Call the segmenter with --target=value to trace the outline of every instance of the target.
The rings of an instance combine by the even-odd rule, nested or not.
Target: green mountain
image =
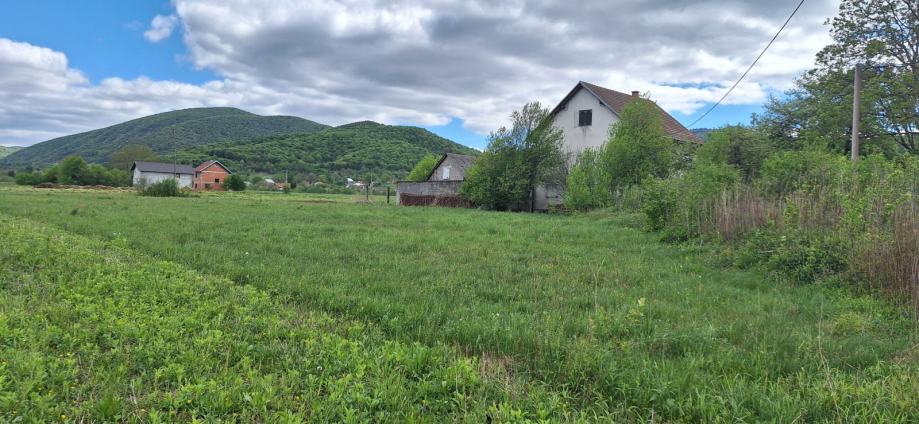
[[[22,147],[14,146],[0,146],[0,159],[1,159],[21,149],[22,149]]]
[[[404,177],[421,158],[429,154],[439,155],[447,152],[474,155],[479,151],[438,136],[422,128],[403,126],[391,126],[367,121],[363,121],[328,129],[315,133],[273,137],[241,143],[219,143],[187,149],[179,154],[180,163],[198,163],[207,159],[219,160],[235,172],[251,172],[280,174],[286,171],[308,179],[312,176],[325,176],[334,181],[347,177],[364,178],[373,172],[375,181]]]
[[[127,145],[136,144],[149,146],[157,154],[172,153],[174,147],[180,149],[218,142],[234,143],[255,138],[283,135],[313,133],[329,127],[303,118],[288,116],[261,116],[235,108],[194,108],[157,114],[133,120],[105,128],[49,140],[20,150],[0,160],[0,164],[13,165],[29,165],[40,167],[51,165],[70,155],[79,155],[89,162],[106,163],[111,154]]]

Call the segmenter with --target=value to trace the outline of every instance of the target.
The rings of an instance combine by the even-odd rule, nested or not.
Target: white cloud
[[[156,15],[151,22],[150,28],[144,32],[144,37],[151,42],[156,43],[169,37],[172,33],[179,21],[178,17],[174,15],[170,15],[166,16],[162,15]]]
[[[484,134],[504,123],[509,112],[534,99],[552,107],[580,79],[620,90],[649,92],[667,111],[698,114],[704,105],[716,101],[756,56],[790,11],[768,2],[712,0],[628,0],[611,7],[606,0],[584,0],[576,6],[561,2],[418,0],[317,0],[312,2],[255,0],[173,0],[175,15],[155,17],[144,37],[153,42],[163,40],[181,23],[190,63],[221,76],[205,84],[112,78],[93,85],[78,71],[69,67],[65,54],[26,43],[0,39],[0,98],[13,100],[0,103],[0,142],[29,144],[56,136],[91,129],[158,112],[196,106],[234,106],[262,114],[291,114],[334,125],[365,119],[387,123],[446,124],[453,116],[464,120],[469,129]],[[834,14],[838,5],[832,0],[808,2],[754,70],[724,103],[748,105],[762,103],[771,92],[788,88],[796,76],[813,64],[814,53],[830,41],[823,21]]]

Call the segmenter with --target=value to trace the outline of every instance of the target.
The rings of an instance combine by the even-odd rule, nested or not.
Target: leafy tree
[[[673,140],[667,137],[662,125],[660,113],[656,105],[649,101],[643,100],[629,102],[623,109],[619,121],[611,127],[609,140],[601,152],[601,160],[608,187],[612,192],[624,187],[641,184],[644,179],[650,176],[664,177],[669,173],[673,158]]]
[[[491,134],[486,154],[479,158],[467,173],[466,181],[461,188],[461,194],[473,204],[490,209],[528,209],[532,211],[535,206],[535,189],[541,185],[556,184],[563,182],[565,157],[562,151],[563,133],[552,125],[548,109],[544,108],[536,101],[525,105],[522,109],[511,114],[512,125],[510,129],[503,127]]]
[[[864,141],[864,152],[892,154],[898,149],[919,155],[919,38],[919,3],[911,0],[842,0],[838,17],[831,21],[831,34],[833,42],[818,53],[816,67],[805,74],[785,100],[772,99],[763,114],[755,116],[755,123],[774,137],[798,147],[809,144],[819,144],[841,153],[850,151],[853,79],[854,64],[864,64],[863,80],[861,137]]]
[[[151,148],[145,145],[132,144],[124,147],[115,152],[110,156],[109,161],[110,165],[114,168],[127,170],[130,169],[134,161],[157,161],[160,159]]]
[[[708,135],[708,141],[697,151],[697,157],[700,162],[710,164],[725,164],[733,166],[739,170],[744,180],[749,182],[758,177],[764,160],[774,149],[765,134],[752,128],[736,125],[738,126],[728,126],[711,131]]]
[[[56,181],[61,184],[79,184],[84,181],[88,170],[88,166],[84,160],[77,156],[71,156],[66,158],[53,168],[56,169]]]
[[[420,160],[410,172],[406,178],[407,181],[425,181],[436,166],[439,160],[439,158],[433,155],[426,155]]]
[[[224,187],[229,190],[234,191],[244,191],[246,188],[246,183],[244,179],[240,175],[236,174],[230,174],[224,182]]]

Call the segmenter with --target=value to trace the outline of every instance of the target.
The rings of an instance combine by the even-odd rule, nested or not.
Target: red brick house
[[[223,185],[227,177],[233,173],[230,170],[218,161],[208,160],[195,168],[195,173],[193,187],[195,191],[209,190],[224,191]]]

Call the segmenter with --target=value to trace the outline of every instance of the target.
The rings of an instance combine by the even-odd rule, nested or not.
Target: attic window
[[[588,126],[592,126],[592,110],[588,109],[589,110],[580,110],[578,116],[578,127]]]
[[[444,167],[442,171],[442,179],[447,180],[449,181],[451,168],[448,166],[446,167]]]

